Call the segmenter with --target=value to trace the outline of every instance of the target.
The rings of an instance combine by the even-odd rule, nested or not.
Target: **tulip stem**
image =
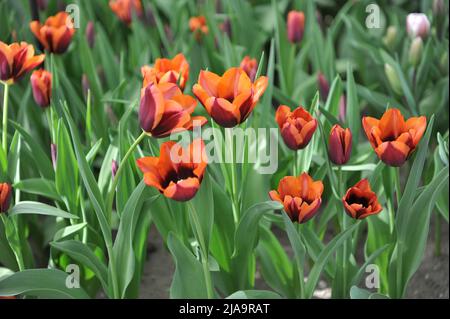
[[[111,215],[113,207],[113,203],[115,191],[120,177],[123,171],[125,164],[137,146],[144,138],[147,134],[144,130],[141,134],[134,142],[130,147],[126,153],[123,158],[122,158],[117,171],[114,177],[111,188],[108,194],[107,199],[107,212],[109,213],[108,218],[109,218],[109,222],[111,222]]]
[[[298,176],[299,175],[298,168],[298,151],[294,151],[294,157],[293,170],[293,174],[294,176]]]
[[[7,139],[8,131],[7,127],[8,123],[8,102],[9,84],[5,83],[4,84],[4,91],[3,106],[3,110],[2,131],[2,146],[4,153],[6,159],[7,157]]]
[[[191,201],[188,201],[188,204],[192,223],[195,236],[199,244],[201,253],[201,259],[204,276],[208,299],[214,298],[213,286],[211,276],[209,269],[209,264],[208,260],[209,254],[209,250],[206,244],[205,238],[200,222],[197,210],[194,206]]]

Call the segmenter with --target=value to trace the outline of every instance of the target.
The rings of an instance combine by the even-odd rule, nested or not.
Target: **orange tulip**
[[[254,59],[250,58],[249,56],[245,56],[241,62],[240,64],[240,68],[242,68],[246,73],[252,82],[253,81],[254,81],[258,67],[258,62]]]
[[[346,213],[351,217],[357,219],[362,219],[367,217],[371,215],[378,214],[382,209],[382,208],[378,201],[376,194],[371,190],[370,185],[367,179],[363,179],[352,187],[348,189],[345,195],[342,199]]]
[[[127,25],[130,25],[132,21],[132,16],[134,10],[137,16],[142,16],[143,12],[142,5],[140,0],[112,0],[108,3],[111,9],[121,21]]]
[[[3,213],[8,211],[10,204],[11,199],[12,189],[11,185],[8,183],[0,183],[0,213]]]
[[[157,138],[169,136],[170,134],[193,128],[194,121],[201,125],[205,124],[207,120],[201,116],[190,117],[196,106],[197,102],[193,97],[183,94],[176,84],[170,83],[165,83],[157,84],[151,83],[141,90],[141,95],[139,115],[141,128],[146,132]]]
[[[306,147],[311,139],[317,127],[317,120],[312,117],[304,108],[300,106],[292,112],[288,106],[284,105],[280,105],[276,111],[275,118],[279,126],[283,140],[288,147],[293,150],[298,150]]]
[[[0,41],[0,80],[8,84],[11,84],[15,82],[23,75],[41,64],[45,60],[45,55],[43,54],[35,56],[33,46],[25,42],[15,43],[8,45]]]
[[[185,57],[182,53],[178,53],[173,59],[168,59],[164,58],[156,59],[155,63],[153,67],[148,66],[144,66],[140,69],[143,77],[143,87],[145,87],[150,83],[170,83],[179,84],[180,89],[183,91],[189,76],[189,65]]]
[[[207,160],[204,142],[200,139],[196,139],[190,144],[188,148],[183,148],[173,141],[169,141],[160,145],[160,157],[146,157],[140,158],[136,161],[139,168],[144,174],[144,182],[149,186],[154,187],[167,197],[179,201],[187,201],[194,197],[198,190],[202,181],[207,164]]]
[[[33,72],[30,78],[32,88],[33,92],[33,96],[35,101],[39,106],[44,108],[49,106],[50,104],[52,85],[52,77],[51,73],[43,69],[41,69]]]
[[[37,20],[30,22],[30,28],[32,32],[41,44],[47,51],[58,54],[64,53],[67,49],[72,39],[75,29],[72,24],[70,17],[67,12],[60,12],[54,16],[50,16],[43,25]]]
[[[372,117],[363,117],[362,122],[364,130],[371,144],[379,158],[388,165],[397,167],[403,165],[415,149],[424,134],[426,127],[426,116],[412,117],[405,121],[400,111],[395,108],[387,110],[379,120]]]
[[[287,23],[287,30],[288,40],[292,43],[300,43],[303,37],[305,24],[305,16],[303,12],[299,11],[293,11],[295,10],[288,12]]]
[[[350,157],[351,152],[352,148],[352,134],[349,128],[344,129],[339,125],[334,125],[331,130],[330,134],[329,139],[328,151],[330,160],[335,164],[340,165],[347,163]]]
[[[198,83],[194,85],[193,92],[213,119],[220,125],[224,127],[233,127],[245,121],[249,116],[267,87],[268,83],[267,77],[262,76],[252,83],[245,71],[237,67],[228,69],[221,77],[212,72],[201,70],[198,79]]]
[[[323,183],[320,181],[315,181],[305,172],[298,177],[292,176],[286,176],[281,179],[278,186],[278,191],[273,190],[269,192],[269,196],[273,201],[277,201],[284,205],[284,209],[285,211],[293,222],[304,223],[313,217],[317,212],[321,204],[321,196],[323,192]]]
[[[206,18],[203,16],[197,16],[195,17],[191,17],[189,21],[189,27],[191,31],[192,32],[193,32],[197,40],[201,39],[202,34],[208,34],[209,30],[206,22]]]

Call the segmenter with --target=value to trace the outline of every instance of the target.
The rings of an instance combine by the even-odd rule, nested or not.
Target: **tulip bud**
[[[51,158],[53,166],[53,167],[56,171],[57,159],[57,145],[53,143],[51,143]]]
[[[32,86],[33,96],[35,101],[40,107],[45,108],[49,106],[50,104],[52,85],[52,77],[51,73],[43,69],[41,69],[33,72],[30,78],[31,86]]]
[[[4,213],[8,211],[10,204],[11,199],[12,189],[11,185],[8,183],[0,183],[0,213]]]
[[[38,9],[42,11],[46,10],[48,5],[48,0],[38,0],[36,1]]]
[[[325,101],[327,100],[330,88],[329,84],[323,73],[319,72],[317,78],[320,94],[321,98]]]
[[[305,21],[305,17],[303,12],[299,11],[291,11],[288,13],[287,22],[287,30],[288,40],[292,43],[300,43],[303,37],[304,31]]]
[[[83,74],[82,77],[82,89],[85,96],[87,97],[87,93],[90,88],[90,84],[88,78],[86,74]]]
[[[225,19],[223,23],[220,25],[220,29],[230,38],[231,38],[231,23],[229,18]]]
[[[117,172],[118,168],[118,164],[116,160],[112,160],[111,169],[112,177],[114,178]]]
[[[383,43],[389,48],[392,49],[395,43],[397,35],[397,28],[394,26],[388,26],[386,34],[383,39]]]
[[[391,87],[394,91],[396,93],[400,95],[401,95],[403,91],[401,86],[400,81],[397,74],[395,70],[392,66],[387,63],[386,63],[384,67],[386,76]]]
[[[86,36],[88,44],[90,48],[93,48],[95,41],[95,34],[94,23],[91,21],[89,21],[86,27]]]
[[[334,125],[331,130],[330,134],[329,139],[328,151],[330,160],[335,164],[340,165],[347,163],[350,157],[351,152],[352,148],[352,134],[349,128],[344,129],[338,125]]]
[[[152,8],[148,7],[145,11],[145,18],[144,20],[147,25],[151,27],[155,27],[156,26],[156,22],[154,14]]]
[[[409,62],[413,67],[417,66],[420,61],[423,49],[423,43],[422,38],[418,37],[416,37],[412,42],[410,47],[409,54]]]
[[[243,69],[248,76],[253,83],[254,81],[258,67],[258,62],[254,59],[250,58],[249,56],[245,56],[241,62],[240,64],[240,68]]]
[[[411,13],[407,16],[406,25],[407,23],[406,28],[408,33],[411,38],[414,38],[418,36],[422,38],[423,39],[427,37],[429,33],[430,29],[430,23],[426,15],[422,13]]]
[[[341,122],[345,122],[346,116],[346,107],[347,107],[346,103],[346,99],[345,95],[341,95],[339,102],[339,119]]]

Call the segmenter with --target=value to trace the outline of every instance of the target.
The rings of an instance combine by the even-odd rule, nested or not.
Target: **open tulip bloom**
[[[182,0],[22,1],[0,1],[0,108],[2,112],[0,159],[0,299],[87,298],[260,299],[354,299],[430,298],[448,296],[448,257],[447,243],[449,212],[448,34],[448,3],[441,0],[417,1],[378,1],[377,6],[368,6],[368,1],[255,1],[249,0],[215,1]],[[268,300],[266,313],[262,302],[230,302],[228,317],[281,317],[273,300]],[[199,304],[182,301],[183,307],[166,307],[167,317],[212,317],[226,309],[219,304],[212,308],[207,299]],[[377,13],[388,13],[380,29]],[[432,280],[434,289],[421,289]]]

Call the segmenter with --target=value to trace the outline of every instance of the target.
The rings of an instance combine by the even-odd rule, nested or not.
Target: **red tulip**
[[[10,204],[11,199],[12,189],[11,185],[8,183],[0,183],[0,213],[3,213],[8,211]]]
[[[284,209],[285,211],[293,222],[304,223],[313,217],[317,212],[321,204],[321,196],[323,192],[323,183],[320,181],[314,181],[306,172],[297,177],[291,176],[287,176],[281,179],[278,186],[278,191],[273,190],[269,192],[269,196],[273,201],[277,201],[284,205]]]
[[[209,29],[206,22],[206,18],[203,16],[197,16],[195,17],[191,17],[189,21],[189,27],[192,33],[194,33],[196,39],[199,40],[201,39],[202,35],[204,35],[208,34],[209,30]]]
[[[249,56],[245,56],[241,62],[240,64],[240,68],[242,68],[246,73],[252,82],[254,81],[258,67],[258,62],[254,59],[250,58]]]
[[[344,129],[338,125],[334,125],[331,130],[330,134],[329,139],[328,151],[330,160],[334,163],[338,165],[342,165],[348,162],[351,153],[352,147],[352,134],[349,128]]]
[[[275,118],[279,126],[283,140],[288,147],[293,150],[298,150],[306,147],[311,139],[317,127],[317,120],[312,117],[304,108],[300,106],[292,112],[288,106],[284,105],[280,105],[276,111]]]
[[[380,120],[370,117],[363,117],[362,124],[367,137],[379,158],[388,165],[393,166],[399,166],[403,165],[413,152],[420,141],[426,129],[426,116],[412,117],[405,121],[399,109],[392,108],[385,112]]]
[[[141,67],[141,71],[143,78],[143,85],[144,89],[149,83],[171,83],[178,84],[181,90],[183,91],[189,76],[189,65],[185,57],[182,53],[178,53],[173,59],[168,59],[164,58],[156,59],[155,63],[153,67],[145,66]]]
[[[371,190],[370,185],[367,179],[363,179],[352,187],[348,189],[345,195],[342,199],[346,213],[351,217],[357,219],[362,219],[367,217],[371,215],[378,214],[382,209],[382,208],[378,201],[376,194]]]
[[[49,106],[50,104],[52,85],[52,77],[51,73],[43,69],[41,69],[33,72],[30,78],[32,88],[33,92],[33,96],[35,101],[40,107],[44,108]]]
[[[197,102],[193,97],[183,94],[176,84],[170,83],[165,83],[157,84],[151,83],[141,90],[141,95],[139,117],[141,128],[146,132],[157,138],[169,136],[170,134],[182,131],[187,129],[191,129],[195,123],[192,121],[197,121],[201,125],[205,124],[207,120],[203,116],[190,117],[196,106]]]
[[[193,88],[193,92],[213,119],[220,125],[224,127],[233,127],[245,121],[251,113],[268,85],[268,79],[264,76],[259,77],[253,84],[245,71],[240,68],[230,68],[221,77],[211,72],[201,70],[199,75],[198,82]]]
[[[142,5],[140,0],[112,0],[108,3],[111,9],[117,16],[121,21],[127,25],[131,25],[133,12],[135,12],[137,16],[142,16],[143,12]]]
[[[144,182],[149,186],[154,187],[160,191],[166,197],[179,201],[187,201],[194,197],[198,190],[202,181],[207,164],[207,160],[204,142],[200,139],[196,139],[190,144],[188,148],[183,148],[173,141],[169,141],[160,145],[160,157],[145,157],[137,159],[137,164],[139,168],[144,174]]]
[[[8,45],[1,41],[0,42],[0,80],[8,84],[12,84],[25,74],[41,64],[45,60],[45,55],[43,54],[35,56],[33,46],[25,42],[15,43]]]
[[[30,22],[30,28],[32,32],[45,49],[50,52],[58,54],[64,53],[67,49],[72,39],[75,29],[71,23],[70,18],[67,12],[60,12],[54,16],[49,17],[43,25],[38,21],[34,21]]]
[[[300,43],[303,37],[305,24],[305,16],[303,12],[297,11],[291,11],[288,13],[287,22],[287,30],[288,38],[291,43]]]

